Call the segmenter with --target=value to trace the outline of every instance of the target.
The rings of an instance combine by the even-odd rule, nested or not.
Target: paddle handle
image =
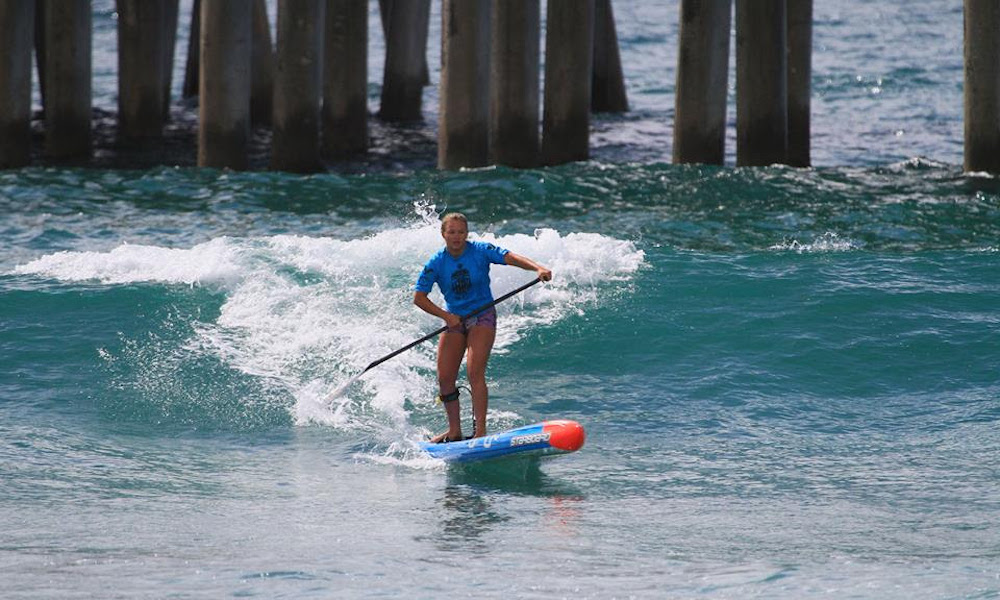
[[[374,361],[367,366],[361,373],[362,374],[384,362],[408,350],[413,347],[431,339],[444,332],[448,329],[447,324],[434,331],[385,356]],[[500,303],[540,282],[541,278],[536,278],[530,282],[521,286],[482,306],[461,317],[463,321],[480,313]]]

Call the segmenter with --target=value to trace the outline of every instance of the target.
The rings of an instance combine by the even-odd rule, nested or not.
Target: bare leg
[[[440,337],[437,363],[439,392],[442,396],[453,393],[457,389],[456,384],[459,370],[466,345],[466,335],[459,333],[444,332]],[[438,442],[446,437],[451,440],[462,440],[460,401],[452,401],[444,404],[449,426],[448,431],[432,438],[431,442]]]
[[[495,328],[483,326],[474,326],[469,328],[466,367],[472,393],[472,401],[475,427],[474,434],[477,438],[486,434],[486,417],[488,405],[488,390],[486,380],[486,369],[490,354],[494,343],[496,332]]]

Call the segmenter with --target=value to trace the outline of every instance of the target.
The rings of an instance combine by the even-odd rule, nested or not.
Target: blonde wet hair
[[[446,226],[448,221],[455,220],[460,220],[465,226],[468,232],[468,221],[467,217],[463,214],[458,212],[452,212],[446,214],[441,217],[441,233],[444,234]]]

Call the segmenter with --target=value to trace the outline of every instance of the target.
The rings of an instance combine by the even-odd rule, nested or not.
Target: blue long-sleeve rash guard
[[[429,293],[436,282],[444,297],[447,311],[459,315],[464,315],[493,301],[489,273],[491,264],[505,264],[505,257],[509,251],[489,243],[477,241],[467,241],[463,253],[458,257],[453,257],[444,247],[436,253],[427,261],[414,287],[415,291]]]

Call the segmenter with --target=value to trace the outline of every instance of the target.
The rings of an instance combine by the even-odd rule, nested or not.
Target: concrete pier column
[[[179,0],[165,0],[165,13],[163,26],[164,30],[163,73],[162,91],[163,95],[163,122],[169,121],[170,114],[171,91],[173,79],[174,54],[176,49],[177,31],[179,19]]]
[[[589,120],[591,99],[594,21],[594,0],[548,0],[545,51],[545,69],[542,147],[542,159],[545,164],[555,165],[589,158]]]
[[[199,77],[200,47],[201,0],[193,0],[193,4],[192,11],[184,81],[182,89],[182,97],[186,99],[198,96],[199,91],[198,86]]]
[[[321,91],[321,75],[325,5],[325,0],[279,0],[277,24],[277,64],[274,91],[273,135],[271,169],[294,172],[314,172],[320,170],[319,145],[319,119]]]
[[[24,166],[30,163],[31,133],[30,129],[31,97],[32,48],[34,40],[35,0],[0,0],[0,170]]]
[[[45,38],[46,53],[45,66],[46,92],[45,121],[46,135],[45,150],[47,155],[56,159],[82,159],[90,157],[92,130],[92,89],[91,85],[92,67],[92,8],[90,0],[45,0]]]
[[[425,50],[421,54],[422,68],[421,66],[423,84],[426,86],[430,83],[428,64],[426,58],[426,47],[430,16],[430,9],[421,14],[424,17],[418,26],[423,39],[421,46]],[[396,0],[379,0],[378,5],[379,5],[380,19],[382,27],[383,38],[388,40],[389,15],[393,12],[391,6]]]
[[[591,108],[592,112],[601,112],[620,113],[628,111],[628,103],[611,0],[595,0],[593,78]]]
[[[382,28],[383,38],[387,40],[388,36],[389,17],[392,11],[391,5],[395,0],[378,0],[378,4],[380,13],[380,19]]]
[[[997,34],[1000,29],[1000,4],[995,0],[964,0],[964,171],[969,172],[985,172],[1000,175],[1000,38]]]
[[[443,60],[440,88],[438,155],[438,169],[448,169],[485,166],[488,162],[489,140],[489,76],[490,0],[443,0],[442,16]]]
[[[365,153],[368,147],[367,61],[368,25],[368,0],[327,0],[323,67],[324,77],[322,119],[322,154],[327,158],[337,160]]]
[[[810,147],[811,127],[810,107],[811,103],[812,16],[813,12],[813,0],[787,0],[788,62],[787,68],[788,96],[788,142],[787,165],[799,167],[808,167],[811,163]]]
[[[273,105],[276,63],[275,55],[265,0],[253,0],[252,50],[251,67],[251,123],[257,125],[270,125],[273,114]]]
[[[35,30],[34,35],[35,57],[35,62],[37,66],[37,79],[39,86],[40,95],[43,108],[45,105],[46,94],[45,83],[45,59],[46,55],[45,46],[45,10],[46,0],[35,0]]]
[[[737,134],[737,166],[764,166],[786,162],[788,144],[787,75],[787,25],[785,1],[757,2],[750,0],[736,0]]]
[[[430,85],[430,79],[429,68],[427,60],[427,48],[429,33],[431,6],[430,0],[428,0],[419,14],[420,19],[417,24],[418,35],[421,36],[418,43],[420,49],[419,53],[420,65],[420,77],[421,83],[425,86]]]
[[[241,0],[202,0],[201,31],[199,130],[198,165],[204,167],[243,169],[248,167],[248,147],[250,124],[250,78],[252,31],[252,3]]]
[[[540,145],[539,126],[540,32],[540,0],[535,0],[493,1],[491,21],[492,50],[490,57],[490,147],[489,158],[491,163],[524,168],[538,166]]]
[[[165,58],[166,44],[165,36],[166,0],[117,0],[118,58],[118,92],[119,136],[124,139],[161,138],[165,111],[163,87],[166,75],[164,71],[167,63]]]
[[[388,17],[386,48],[380,110],[379,115],[381,119],[394,122],[410,122],[422,120],[422,96],[423,92],[425,60],[427,32],[421,30],[422,25],[426,30],[431,0],[406,0],[389,2],[386,6]],[[469,1],[477,4],[479,0]]]
[[[725,156],[725,139],[732,0],[682,0],[680,4],[680,26],[675,106],[675,121],[672,159],[674,163],[693,163],[723,165]]]

